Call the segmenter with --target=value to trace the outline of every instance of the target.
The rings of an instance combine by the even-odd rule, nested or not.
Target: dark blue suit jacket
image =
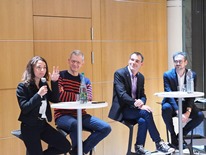
[[[177,91],[177,86],[179,85],[178,82],[177,74],[174,68],[168,71],[163,74],[164,86],[164,91],[168,92],[173,91]],[[162,104],[167,103],[171,104],[175,111],[178,110],[178,100],[175,98],[164,98],[162,102]],[[194,102],[194,98],[185,98],[185,101],[183,105],[185,107],[189,107],[193,108]],[[193,72],[194,84],[194,90],[196,87],[196,74],[197,73]],[[184,84],[186,84],[186,75],[185,77]],[[186,74],[188,70],[186,68]]]
[[[131,79],[129,71],[127,67],[117,70],[114,74],[113,95],[113,99],[111,108],[109,114],[109,118],[113,119],[114,120],[121,121],[123,116],[122,113],[123,110],[126,106],[132,108],[137,108],[133,106],[135,101],[132,97],[131,92]],[[137,99],[141,99],[144,103],[145,105],[146,101],[146,97],[144,89],[144,76],[140,73],[139,73],[135,76],[137,76],[137,86],[136,97]]]

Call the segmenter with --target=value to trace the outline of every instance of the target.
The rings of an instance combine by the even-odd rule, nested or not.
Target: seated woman
[[[38,56],[34,56],[28,63],[24,72],[22,82],[18,84],[16,92],[17,97],[21,112],[19,117],[19,121],[21,121],[21,128],[22,138],[30,155],[54,155],[59,154],[66,153],[70,150],[71,146],[68,140],[60,133],[56,130],[50,125],[49,125],[47,121],[51,122],[52,116],[49,101],[54,102],[58,102],[58,85],[59,71],[57,67],[53,67],[53,71],[50,75],[51,81],[51,85],[52,91],[46,82],[48,78],[49,73],[48,72],[48,68],[46,60]],[[41,139],[42,140],[47,143],[50,147],[43,151],[41,143]],[[41,81],[41,78],[47,79],[45,81]]]

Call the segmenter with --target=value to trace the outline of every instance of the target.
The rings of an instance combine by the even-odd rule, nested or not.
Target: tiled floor
[[[194,150],[194,154],[197,155],[206,155],[206,153],[202,153],[195,151]],[[158,152],[154,152],[156,153],[152,153],[152,155],[166,155],[164,153]],[[190,155],[189,151],[186,149],[184,151],[183,149],[183,154],[186,155]],[[179,155],[179,153],[180,152],[176,151],[171,155]]]

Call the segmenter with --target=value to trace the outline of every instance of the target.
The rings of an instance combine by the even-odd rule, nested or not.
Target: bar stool
[[[10,132],[12,133],[11,134],[22,140],[23,140],[22,137],[21,130],[14,130]],[[26,149],[26,155],[29,155],[28,151]]]
[[[183,137],[183,143],[185,150],[187,147],[188,151],[189,149],[190,155],[194,155],[194,151],[201,153],[205,153],[205,152],[194,147],[193,146],[193,140],[202,139],[205,137],[197,134],[194,134],[194,130],[193,130],[190,132],[191,133]],[[170,138],[168,129],[166,127],[166,131],[167,137],[168,142],[170,142]]]
[[[186,146],[184,146],[185,150],[187,147],[188,151],[189,149],[190,155],[194,155],[193,150],[193,146],[192,148],[193,142],[193,130],[192,130],[190,135],[185,136],[183,139],[184,143],[182,144]],[[167,128],[166,127],[167,141],[170,142],[171,142],[169,136],[169,132]],[[190,141],[191,142],[185,142],[186,139]]]
[[[12,133],[11,134],[15,136],[23,141],[22,137],[21,130],[14,130],[10,132]],[[29,155],[29,153],[27,149],[26,151],[26,155]],[[66,155],[66,154],[67,153],[63,154]],[[59,130],[58,129],[58,131],[59,131]],[[48,147],[49,147],[49,146],[48,145]]]
[[[69,133],[62,129],[57,126],[56,128],[58,132],[59,131],[63,136],[65,136],[66,138]],[[93,130],[85,129],[85,128],[82,130],[87,131],[91,133],[93,132]],[[93,149],[92,149],[89,154],[90,155],[92,155]],[[66,155],[67,155],[67,153],[63,154]]]
[[[128,147],[126,155],[135,155],[136,153],[131,151],[132,144],[133,132],[134,127],[137,123],[137,121],[135,120],[122,120],[121,123],[125,125],[129,128],[129,134]]]

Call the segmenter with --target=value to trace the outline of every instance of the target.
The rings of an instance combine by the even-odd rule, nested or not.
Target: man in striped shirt
[[[79,90],[81,82],[81,74],[79,74],[79,70],[82,66],[84,62],[84,54],[79,50],[76,50],[72,51],[68,60],[69,68],[68,70],[64,70],[60,72],[59,83],[59,92],[60,90],[59,100],[62,102],[76,101],[77,94],[79,94]],[[93,131],[89,137],[83,142],[83,152],[86,154],[103,139],[111,132],[111,128],[109,124],[102,120],[91,115],[87,113],[85,109],[83,109],[82,112],[82,123],[83,129],[91,130]],[[72,149],[71,153],[72,155],[76,155],[78,154],[77,150],[77,110],[75,109],[55,109],[54,112],[55,121],[57,126],[62,129],[69,133],[72,143]],[[85,77],[85,81],[87,88],[87,97],[88,101],[92,101],[92,87],[91,83],[89,79]]]

